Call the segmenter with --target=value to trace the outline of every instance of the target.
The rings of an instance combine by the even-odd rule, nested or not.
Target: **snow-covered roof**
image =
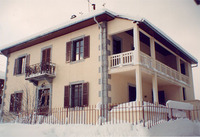
[[[196,64],[198,63],[198,60],[185,50],[178,44],[174,41],[158,28],[152,24],[147,20],[143,18],[137,17],[128,16],[119,14],[114,12],[107,9],[100,9],[102,10],[97,10],[90,13],[86,15],[80,16],[67,22],[54,27],[36,34],[22,40],[2,47],[0,50],[0,52],[2,52],[10,49],[21,45],[26,44],[29,42],[31,42],[35,41],[44,37],[51,37],[50,35],[54,33],[58,32],[64,29],[71,27],[75,25],[83,22],[98,16],[106,14],[104,15],[106,15],[113,19],[116,18],[121,18],[130,20],[134,22],[137,22],[142,23],[147,27],[152,30],[169,43],[175,48],[178,50],[185,56],[189,59],[191,63]],[[56,38],[54,37],[53,37],[51,38]]]

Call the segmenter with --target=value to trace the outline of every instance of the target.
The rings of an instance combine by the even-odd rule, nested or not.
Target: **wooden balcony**
[[[170,78],[168,79],[174,80],[183,84],[188,85],[190,84],[189,77],[185,75],[182,74],[174,69],[173,69],[161,62],[157,60],[155,62],[155,67],[153,64],[153,59],[149,56],[142,52],[140,54],[140,65],[141,65],[151,71],[156,72],[161,76],[165,78]],[[126,52],[109,56],[108,58],[109,62],[109,70],[116,69],[121,67],[135,65],[134,62],[134,55],[133,51],[128,51],[130,52]]]
[[[26,72],[25,79],[31,81],[29,82],[33,82],[35,84],[33,85],[38,85],[38,81],[42,80],[46,80],[51,83],[53,78],[57,77],[56,76],[55,70],[56,66],[54,63],[48,62],[44,62],[46,63],[39,63],[32,65],[26,67]]]

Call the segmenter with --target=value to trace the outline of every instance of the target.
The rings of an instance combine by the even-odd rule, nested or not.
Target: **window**
[[[22,93],[13,93],[15,94],[11,94],[10,101],[10,112],[14,112],[19,113],[21,111],[22,99]]]
[[[183,100],[186,100],[185,88],[182,88],[183,96]]]
[[[79,84],[74,84],[69,86],[65,86],[64,99],[64,107],[77,107],[88,106],[88,99],[89,87],[89,83],[81,83]]]
[[[89,58],[89,53],[90,41],[90,37],[88,36],[86,37],[85,37],[75,40],[71,41],[66,43],[66,60],[67,62],[71,62],[81,60],[87,58]]]
[[[0,80],[0,105],[2,103],[2,99],[3,91],[4,84],[4,80]]]
[[[51,48],[47,48],[47,49],[42,50],[42,61],[43,63],[47,63],[48,61],[48,64],[51,60]]]
[[[71,88],[71,107],[82,106],[82,84],[75,84],[77,85],[72,85]]]
[[[28,56],[23,56],[16,59],[15,60],[14,71],[14,75],[23,74],[25,73],[25,69],[27,65],[28,67],[30,60],[30,55],[26,55]]]

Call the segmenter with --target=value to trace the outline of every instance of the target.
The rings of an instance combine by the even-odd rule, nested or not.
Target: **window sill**
[[[80,59],[82,60],[72,61],[71,60],[70,64],[74,64],[78,63],[83,62],[86,60],[84,59]]]
[[[25,75],[25,73],[21,73],[23,74],[18,74],[14,75],[17,76],[17,77]]]

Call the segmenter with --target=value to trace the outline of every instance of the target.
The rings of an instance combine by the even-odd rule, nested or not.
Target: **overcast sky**
[[[200,4],[199,6],[195,4],[194,0],[90,0],[91,3],[96,3],[97,9],[103,8],[102,4],[106,5],[104,7],[110,10],[132,16],[145,18],[164,32],[200,61],[200,18]],[[73,14],[80,16],[89,12],[88,4],[88,0],[0,0],[0,47],[20,40],[49,28],[63,23],[68,21]],[[194,83],[196,98],[200,99],[200,66],[193,69]],[[0,70],[3,70],[2,64],[5,64],[5,62],[0,55]]]

